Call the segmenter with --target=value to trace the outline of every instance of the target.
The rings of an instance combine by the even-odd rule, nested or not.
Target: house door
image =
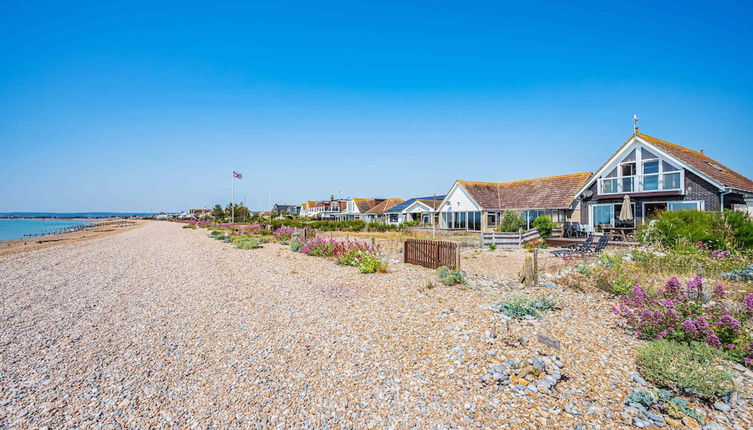
[[[644,203],[644,207],[643,220],[646,221],[650,220],[654,218],[661,212],[667,210],[667,203]]]

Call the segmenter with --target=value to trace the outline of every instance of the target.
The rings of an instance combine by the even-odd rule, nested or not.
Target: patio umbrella
[[[622,221],[629,221],[634,219],[630,197],[627,195],[624,196],[622,207],[618,219]]]

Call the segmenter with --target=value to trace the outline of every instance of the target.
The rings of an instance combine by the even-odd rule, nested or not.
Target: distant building
[[[272,208],[272,212],[278,216],[282,216],[286,214],[294,215],[298,215],[301,210],[301,205],[281,204],[277,203]]]
[[[207,208],[192,208],[188,210],[188,215],[189,215],[194,218],[199,218],[209,216],[211,212],[211,209]]]

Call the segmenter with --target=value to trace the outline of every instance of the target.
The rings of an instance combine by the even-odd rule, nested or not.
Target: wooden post
[[[534,248],[533,251],[533,261],[532,274],[533,278],[532,280],[533,286],[537,286],[538,284],[538,248]]]

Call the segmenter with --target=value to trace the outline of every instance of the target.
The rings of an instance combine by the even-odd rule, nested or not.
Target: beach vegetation
[[[458,285],[463,285],[467,284],[467,282],[461,271],[453,270],[445,266],[440,266],[442,267],[437,268],[435,272],[440,281],[445,285],[449,286]]]

